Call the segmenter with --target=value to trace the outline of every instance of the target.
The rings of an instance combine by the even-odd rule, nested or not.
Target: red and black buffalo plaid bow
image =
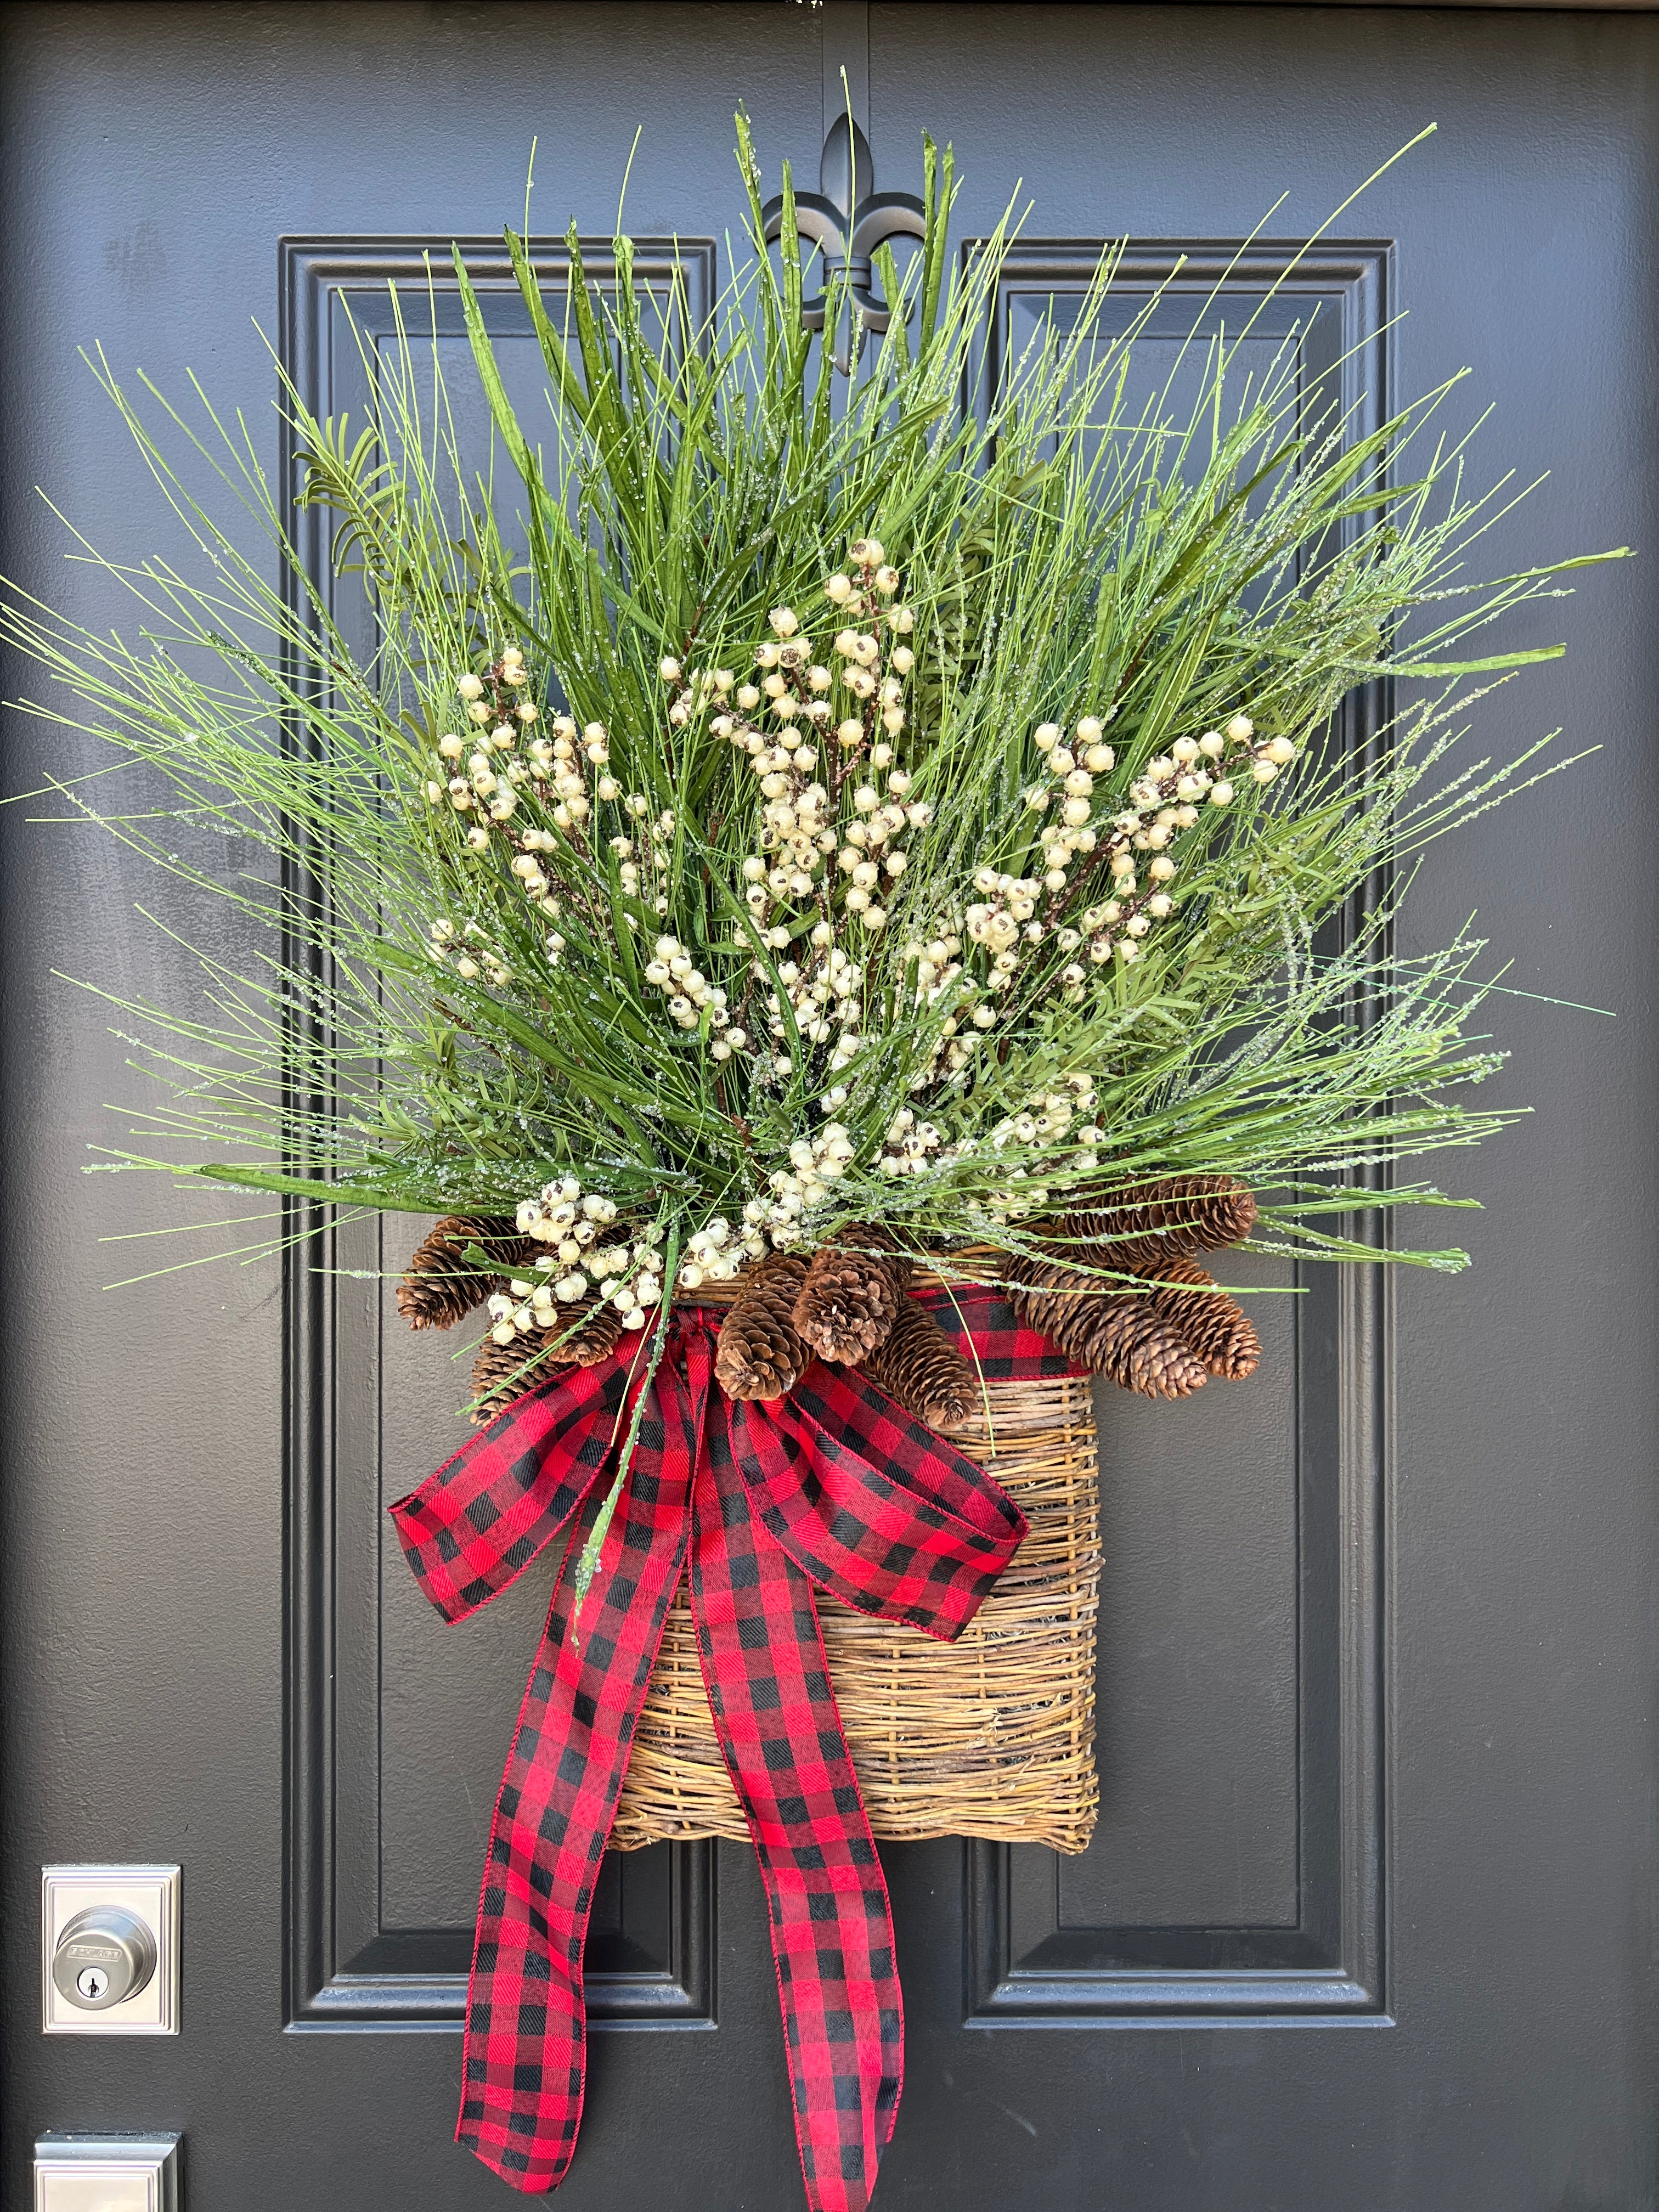
[[[733,1402],[714,1383],[714,1317],[678,1311],[642,1412],[633,1464],[573,1638],[570,1576],[562,1565],[495,1811],[481,1897],[467,2014],[459,2139],[518,2190],[550,2191],[563,2179],[574,2154],[585,2088],[583,1948],[592,1899],[668,1608],[689,1558],[691,1601],[709,1707],[766,1883],[805,2194],[815,2212],[862,2212],[895,2121],[902,2075],[902,2004],[886,1887],[832,1692],[813,1602],[815,1584],[860,1609],[948,1641],[962,1632],[1027,1531],[1024,1517],[991,1478],[855,1371],[814,1364],[783,1401]],[[595,1521],[644,1376],[643,1361],[624,1355],[571,1371],[512,1406],[391,1513],[421,1587],[448,1621],[459,1620],[500,1592],[568,1525],[567,1566]],[[969,1289],[937,1310],[987,1377],[1066,1372],[1066,1361],[989,1292]]]

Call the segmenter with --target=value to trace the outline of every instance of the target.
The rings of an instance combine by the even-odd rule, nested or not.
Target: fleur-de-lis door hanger
[[[826,272],[826,289],[803,303],[802,319],[807,329],[823,330],[834,301],[837,325],[832,335],[835,365],[850,376],[860,347],[862,328],[886,331],[896,307],[879,298],[873,289],[872,258],[881,245],[901,235],[921,239],[925,233],[923,203],[912,193],[874,191],[874,160],[863,131],[846,112],[831,123],[822,153],[819,191],[795,193],[795,226],[800,237],[822,250]],[[784,199],[778,194],[763,210],[765,237],[769,243],[781,235]],[[842,276],[848,312],[843,336],[836,277]]]

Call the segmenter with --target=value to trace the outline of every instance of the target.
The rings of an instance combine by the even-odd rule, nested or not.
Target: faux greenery
[[[1414,1177],[1417,1156],[1483,1139],[1507,1117],[1470,1099],[1499,1058],[1483,1036],[1474,942],[1407,963],[1389,957],[1389,923],[1415,853],[1536,775],[1535,754],[1459,768],[1449,756],[1481,686],[1547,652],[1498,650],[1493,627],[1577,562],[1474,582],[1469,553],[1511,494],[1474,494],[1438,389],[1363,437],[1335,412],[1310,417],[1292,338],[1266,377],[1244,373],[1242,330],[1203,347],[1196,404],[1130,398],[1150,301],[1120,337],[1097,337],[1112,254],[1066,331],[1048,329],[988,392],[980,364],[1008,228],[949,277],[950,158],[927,149],[927,238],[908,271],[880,271],[905,308],[848,385],[800,324],[803,278],[788,206],[776,264],[759,242],[759,179],[746,131],[739,147],[757,248],[698,329],[685,283],[637,288],[627,238],[599,281],[571,234],[568,291],[544,298],[526,240],[507,240],[547,369],[547,412],[515,414],[461,257],[454,270],[497,441],[494,482],[468,477],[434,337],[365,353],[372,417],[314,421],[290,384],[282,400],[303,460],[301,504],[326,513],[337,570],[360,577],[374,611],[373,657],[352,652],[244,420],[133,397],[95,362],[201,564],[103,564],[141,611],[137,641],[92,633],[14,593],[4,633],[56,681],[39,715],[106,739],[167,788],[161,811],[83,814],[269,933],[240,973],[204,955],[199,1005],[119,1006],[159,1096],[108,1163],[408,1213],[520,1214],[556,1243],[575,1219],[635,1224],[603,1281],[637,1322],[662,1284],[657,1248],[718,1274],[775,1241],[813,1244],[845,1223],[883,1224],[920,1244],[986,1237],[1018,1249],[1062,1202],[1153,1176],[1224,1171],[1264,1192],[1262,1243],[1337,1257],[1376,1255],[1338,1233],[1352,1207],[1450,1202]],[[1355,750],[1338,711],[1348,693],[1394,674],[1423,680],[1419,702]],[[207,834],[246,841],[264,860],[228,883]],[[205,462],[245,510],[225,523],[195,494]]]

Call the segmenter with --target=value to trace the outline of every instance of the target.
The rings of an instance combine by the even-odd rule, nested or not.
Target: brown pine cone
[[[538,1248],[519,1233],[512,1219],[447,1217],[438,1221],[414,1253],[396,1291],[398,1311],[412,1328],[449,1328],[503,1285],[509,1274],[530,1265]],[[480,1269],[461,1257],[469,1244],[476,1244],[500,1261],[500,1273]]]
[[[1103,1212],[1068,1214],[1043,1233],[1042,1243],[1058,1262],[1071,1264],[1084,1272],[1084,1279],[1102,1292],[1133,1287],[1132,1282],[1115,1279],[1136,1279],[1158,1273],[1161,1264],[1181,1249],[1172,1240],[1156,1234],[1129,1235],[1115,1225],[1115,1218]]]
[[[1128,1257],[1133,1240],[1159,1237],[1181,1254],[1212,1250],[1243,1241],[1255,1224],[1257,1212],[1253,1193],[1237,1179],[1224,1176],[1189,1176],[1125,1187],[1095,1206],[1068,1213],[1062,1225],[1066,1237],[1103,1242],[1115,1252],[1110,1264],[1144,1272],[1141,1255]]]
[[[1243,1379],[1254,1372],[1262,1352],[1257,1334],[1238,1303],[1229,1294],[1214,1287],[1214,1279],[1188,1256],[1172,1255],[1156,1271],[1162,1282],[1152,1293],[1152,1303],[1161,1317],[1175,1329],[1210,1374],[1229,1379]],[[1173,1284],[1192,1286],[1180,1289],[1167,1287]]]
[[[476,1356],[471,1377],[474,1402],[469,1412],[474,1425],[486,1425],[516,1398],[545,1383],[563,1363],[551,1355],[552,1350],[538,1330],[531,1335],[515,1335],[507,1346],[496,1345],[492,1336],[486,1337]]]
[[[744,1274],[737,1297],[720,1324],[715,1365],[715,1378],[731,1399],[774,1401],[786,1395],[813,1356],[796,1330],[792,1310],[808,1274],[806,1262],[792,1255],[774,1253]]]
[[[866,1363],[889,1335],[908,1288],[909,1268],[903,1258],[874,1250],[847,1249],[850,1245],[878,1245],[883,1241],[880,1231],[859,1225],[843,1233],[847,1244],[827,1244],[814,1254],[793,1309],[794,1326],[809,1348],[825,1360],[859,1364]]]
[[[597,1364],[612,1352],[623,1330],[614,1307],[595,1304],[586,1308],[586,1317],[576,1334],[568,1334],[580,1310],[574,1306],[564,1310],[550,1329],[515,1335],[507,1345],[497,1345],[491,1334],[480,1346],[472,1369],[473,1406],[470,1418],[480,1425],[492,1419],[514,1399],[544,1384],[562,1367]]]
[[[1097,1279],[1063,1265],[1031,1260],[1020,1255],[1011,1263],[1009,1272],[1017,1280],[1012,1300],[1020,1318],[1090,1371],[1146,1395],[1177,1398],[1189,1395],[1206,1381],[1206,1366],[1186,1346],[1176,1328],[1158,1314],[1151,1294],[1102,1290]]]
[[[1080,1352],[1073,1352],[1073,1343],[1088,1334],[1089,1318],[1097,1308],[1103,1321],[1106,1311],[1127,1302],[1125,1295],[1109,1291],[1098,1279],[1083,1273],[1063,1261],[1017,1254],[1005,1255],[1004,1268],[1014,1310],[1022,1322],[1089,1366],[1094,1364]]]
[[[558,1319],[548,1334],[564,1340],[553,1346],[551,1358],[555,1362],[586,1367],[598,1364],[612,1353],[623,1333],[620,1315],[613,1304],[593,1301],[560,1308]],[[569,1334],[579,1315],[584,1316],[574,1334]]]
[[[1110,1346],[1106,1347],[1107,1363],[1101,1370],[1115,1382],[1148,1396],[1177,1399],[1189,1395],[1206,1381],[1206,1369],[1172,1324],[1164,1320],[1150,1300],[1131,1300],[1126,1307]]]
[[[980,1398],[975,1370],[927,1310],[907,1294],[902,1299],[888,1336],[873,1354],[861,1364],[865,1373],[908,1411],[930,1428],[944,1431],[957,1427],[969,1417]]]

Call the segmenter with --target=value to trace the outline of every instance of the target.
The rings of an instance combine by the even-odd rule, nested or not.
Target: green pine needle
[[[1469,550],[1518,493],[1468,491],[1468,437],[1443,432],[1450,384],[1367,432],[1305,389],[1295,339],[1262,374],[1241,330],[1187,348],[1190,405],[1139,349],[1156,298],[1107,336],[1111,252],[1067,325],[1047,325],[985,391],[981,358],[1012,220],[948,279],[951,161],[927,146],[928,234],[899,285],[908,304],[839,387],[798,313],[805,278],[790,222],[775,264],[759,237],[760,172],[743,124],[738,155],[757,235],[702,328],[683,277],[645,289],[619,237],[614,282],[586,275],[574,231],[568,289],[550,295],[522,237],[506,240],[546,374],[546,407],[516,414],[462,256],[454,269],[493,442],[481,473],[462,449],[459,383],[431,323],[363,355],[373,415],[319,422],[288,383],[283,404],[301,459],[298,516],[259,465],[253,434],[192,384],[187,408],[91,362],[198,558],[118,564],[74,542],[131,599],[133,628],[100,635],[14,589],[0,628],[50,686],[22,711],[117,748],[118,773],[43,787],[182,884],[235,908],[237,957],[201,951],[194,1003],[115,1000],[140,1091],[114,1165],[186,1174],[290,1200],[417,1213],[506,1214],[562,1176],[669,1230],[677,1256],[704,1224],[778,1206],[779,1178],[795,1175],[801,1241],[876,1220],[923,1244],[994,1232],[1017,1244],[1047,1209],[1103,1183],[1219,1170],[1261,1188],[1276,1248],[1344,1260],[1377,1254],[1314,1224],[1322,1213],[1447,1201],[1392,1178],[1416,1155],[1479,1142],[1515,1117],[1472,1096],[1502,1060],[1474,1030],[1486,994],[1474,939],[1407,963],[1390,951],[1412,854],[1554,770],[1532,745],[1510,762],[1453,764],[1490,684],[1561,648],[1490,649],[1495,628],[1598,555],[1474,581]],[[885,927],[857,924],[848,863],[816,858],[811,894],[751,883],[763,799],[751,755],[719,733],[719,669],[748,681],[786,606],[866,732],[843,763],[830,723],[815,732],[829,830],[851,860],[880,732],[851,695],[825,585],[871,536],[902,572],[914,668],[881,642],[903,707],[903,873],[875,870]],[[512,647],[523,655],[536,730],[604,725],[604,772],[576,758],[588,814],[562,820],[544,777],[475,850],[447,787],[480,736],[457,690]],[[1241,715],[1237,794],[1170,833],[1172,914],[1148,906],[1154,847],[1133,847],[1130,918],[1105,921],[1112,823],[1154,763]],[[1073,852],[1057,891],[1040,884],[1065,795],[1033,733],[1098,717],[1115,760],[1094,774],[1095,853]],[[1034,887],[1006,990],[971,921],[981,870]],[[299,534],[307,510],[326,518],[335,569],[368,596],[374,650],[356,652]],[[648,975],[659,935],[672,938],[704,991],[688,1026]],[[1351,750],[1340,709],[1358,684],[1396,683],[1394,718]],[[860,972],[836,1013],[808,995],[820,925]],[[511,862],[530,827],[552,891],[538,908]],[[844,1129],[839,1172],[801,1176],[799,1148]],[[1286,757],[1271,781],[1246,772],[1276,744]],[[1462,1253],[1399,1250],[1379,1256],[1462,1265]]]

